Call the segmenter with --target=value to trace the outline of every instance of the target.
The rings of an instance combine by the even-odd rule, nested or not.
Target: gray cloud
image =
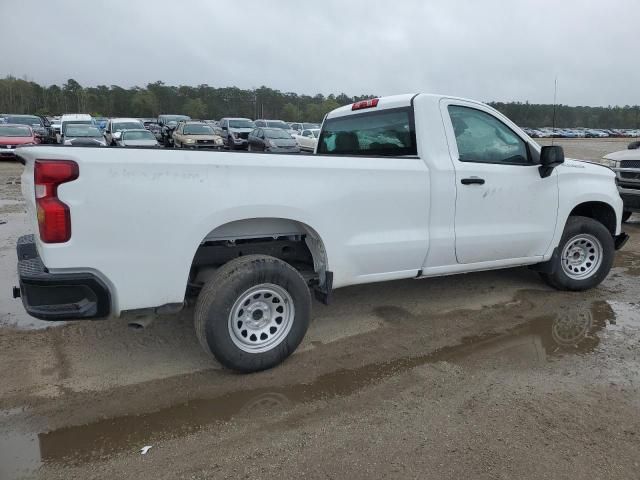
[[[558,102],[574,105],[640,104],[640,63],[636,59],[640,22],[640,10],[636,0],[592,1],[585,0],[475,1],[374,0],[258,1],[157,0],[152,2],[124,0],[97,1],[67,0],[53,4],[35,0],[1,1],[0,16],[3,20],[0,75],[12,74],[46,84],[61,83],[72,77],[84,85],[142,85],[158,80],[171,84],[253,87],[264,86],[301,93],[391,94],[418,91],[444,93],[484,100],[516,100],[549,103],[553,100],[554,77],[558,75]]]

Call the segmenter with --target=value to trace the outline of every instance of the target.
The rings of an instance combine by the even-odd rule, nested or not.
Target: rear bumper
[[[28,314],[39,319],[56,321],[57,320],[96,319],[109,316],[111,308],[111,296],[108,288],[102,280],[90,272],[55,274],[49,273],[38,254],[33,235],[27,235],[19,238],[17,245],[19,284],[19,290],[14,288],[14,297],[20,297]]]

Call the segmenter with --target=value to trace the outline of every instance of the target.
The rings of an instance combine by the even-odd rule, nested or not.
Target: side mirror
[[[554,168],[564,163],[564,152],[561,146],[553,145],[555,146],[543,146],[540,155],[540,165],[539,170],[541,178],[545,178],[551,175]]]

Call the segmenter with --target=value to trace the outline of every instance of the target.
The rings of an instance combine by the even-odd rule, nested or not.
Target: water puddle
[[[624,268],[626,274],[637,277],[640,276],[640,256],[631,251],[622,250],[617,252],[615,258],[614,262],[614,266],[617,267]]]
[[[152,445],[159,440],[183,436],[207,426],[236,419],[249,419],[258,421],[289,410],[295,405],[350,395],[363,388],[421,365],[438,362],[476,362],[488,357],[514,367],[543,365],[555,358],[568,354],[586,354],[595,350],[601,342],[598,333],[616,321],[616,313],[625,314],[621,305],[612,306],[606,302],[595,302],[589,308],[571,310],[555,315],[538,317],[505,333],[465,338],[458,344],[442,348],[424,355],[368,365],[355,369],[337,371],[322,375],[309,382],[278,387],[238,391],[211,398],[201,398],[140,415],[130,415],[100,420],[91,424],[72,426],[38,434],[36,447],[26,451],[37,455],[11,454],[19,450],[13,447],[0,455],[0,462],[23,468],[29,468],[44,462],[75,464],[93,461],[121,451],[135,452],[143,445]],[[198,391],[194,380],[193,391]]]

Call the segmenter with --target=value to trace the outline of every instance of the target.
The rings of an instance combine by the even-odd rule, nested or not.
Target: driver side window
[[[473,108],[454,105],[450,105],[448,108],[454,131],[459,154],[459,161],[464,162],[489,163],[516,165],[531,165],[532,163],[529,156],[526,143],[508,127],[495,117],[485,112]]]

